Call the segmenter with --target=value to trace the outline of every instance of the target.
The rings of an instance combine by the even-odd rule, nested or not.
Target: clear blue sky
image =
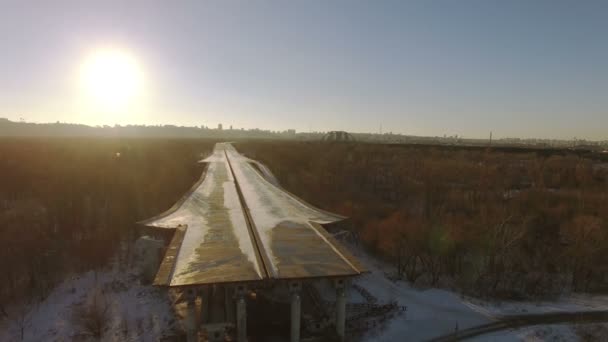
[[[421,135],[457,134],[468,137],[486,137],[491,129],[498,136],[608,139],[608,1],[514,1],[471,0],[447,1],[146,1],[0,1],[0,117],[40,122],[64,121],[91,124],[137,123],[228,126],[271,129],[377,131],[382,124],[384,131]],[[74,74],[89,51],[106,46],[121,48],[136,57],[145,73],[146,103],[125,116],[93,115],[79,106]]]

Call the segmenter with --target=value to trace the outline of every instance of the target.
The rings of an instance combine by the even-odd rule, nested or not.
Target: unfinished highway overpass
[[[330,324],[334,326],[338,335],[344,338],[346,301],[345,292],[351,278],[365,272],[360,263],[326,231],[322,225],[338,222],[346,218],[311,206],[270,181],[256,162],[238,153],[230,143],[217,143],[211,156],[201,161],[207,165],[202,177],[185,196],[168,211],[141,223],[148,227],[174,231],[154,281],[154,285],[183,289],[188,301],[190,321],[188,331],[189,339],[195,340],[199,331],[210,340],[222,340],[231,327],[235,328],[238,342],[247,340],[247,299],[261,295],[275,299],[284,297],[290,306],[290,341],[299,341],[301,328],[301,295],[310,283],[322,281],[332,284],[336,292],[335,306]],[[194,313],[197,296],[202,304],[199,316]]]

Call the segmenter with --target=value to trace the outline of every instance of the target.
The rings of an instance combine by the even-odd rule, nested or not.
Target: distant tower
[[[223,128],[222,124],[220,122],[218,125],[218,130],[222,130]]]
[[[233,128],[232,124],[231,126],[230,124],[230,130],[234,129]]]

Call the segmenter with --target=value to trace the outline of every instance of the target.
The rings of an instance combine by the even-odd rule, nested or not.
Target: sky
[[[196,125],[254,128],[306,131],[345,130],[355,132],[387,132],[432,136],[455,135],[482,138],[493,132],[494,137],[520,137],[608,140],[608,1],[514,0],[326,1],[229,1],[154,1],[62,1],[0,1],[0,117],[33,122],[72,122],[92,125],[157,124]],[[123,52],[135,60],[142,76],[137,95],[123,109],[109,111],[90,101],[82,84],[82,64],[103,49]]]

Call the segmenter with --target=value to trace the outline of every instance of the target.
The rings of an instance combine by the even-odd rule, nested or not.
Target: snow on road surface
[[[230,143],[217,143],[211,156],[202,161],[208,164],[206,174],[185,197],[166,213],[140,223],[149,227],[166,228],[176,228],[186,232],[171,242],[170,250],[176,253],[167,254],[154,284],[173,286],[208,284],[223,282],[257,281],[266,278],[306,278],[336,276],[357,276],[361,271],[347,253],[334,245],[327,233],[319,224],[335,222],[345,218],[310,206],[268,180],[269,170],[266,176],[253,166],[253,161],[239,154]]]
[[[251,216],[254,229],[259,236],[261,246],[260,250],[271,278],[304,278],[334,276],[347,276],[358,275],[360,271],[353,260],[330,242],[314,223],[324,224],[340,221],[345,218],[316,208],[302,201],[269,181],[252,166],[251,160],[238,153],[231,144],[224,144],[225,151],[248,211]]]
[[[216,144],[212,155],[200,162],[207,163],[207,169],[203,179],[196,189],[187,195],[177,208],[159,216],[144,222],[144,225],[161,228],[176,228],[181,225],[187,227],[183,240],[180,244],[172,273],[166,277],[172,286],[219,282],[220,281],[238,281],[259,280],[263,279],[262,268],[257,258],[254,245],[248,230],[243,210],[240,203],[234,179],[224,152],[226,144]]]

